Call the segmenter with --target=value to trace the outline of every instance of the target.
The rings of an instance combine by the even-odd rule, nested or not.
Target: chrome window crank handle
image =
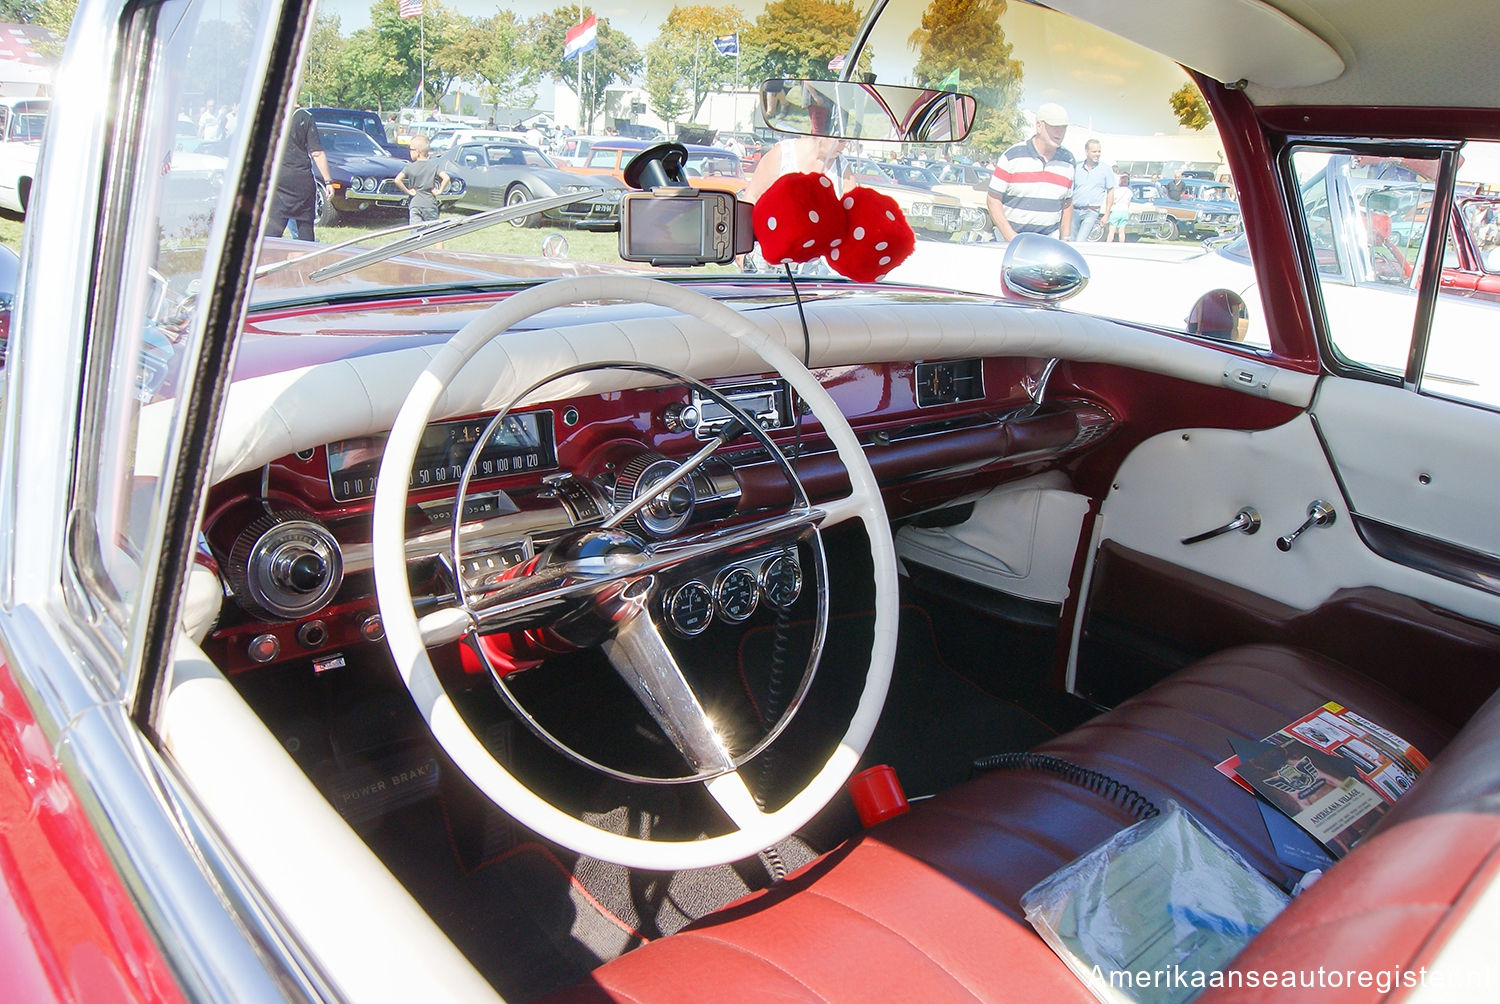
[[[1232,520],[1221,526],[1181,540],[1182,545],[1192,545],[1237,530],[1247,535],[1254,535],[1261,528],[1261,517],[1255,508],[1247,506],[1239,510]]]
[[[1319,499],[1310,503],[1307,509],[1307,519],[1295,530],[1290,534],[1278,538],[1276,542],[1278,549],[1287,553],[1299,536],[1311,527],[1332,525],[1336,520],[1336,512],[1331,504],[1323,500]]]

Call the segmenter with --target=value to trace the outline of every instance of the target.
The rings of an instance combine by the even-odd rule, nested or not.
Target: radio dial
[[[254,617],[269,622],[300,619],[318,611],[330,601],[342,582],[342,563],[339,545],[328,528],[310,514],[297,510],[275,510],[257,519],[242,531],[232,547],[225,569],[235,600]]]

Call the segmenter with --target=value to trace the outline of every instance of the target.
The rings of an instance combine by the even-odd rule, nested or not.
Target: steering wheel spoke
[[[740,773],[736,770],[705,782],[705,786],[711,796],[739,830],[745,830],[759,826],[765,819],[767,815],[759,806]]]
[[[734,770],[734,761],[708,712],[703,707],[650,614],[648,604],[654,582],[650,577],[634,581],[619,598],[623,617],[614,633],[601,647],[609,661],[696,774],[716,774]]]
[[[865,505],[852,495],[835,500],[820,503],[818,508],[821,516],[820,526],[825,529],[853,519],[861,518],[866,510]]]

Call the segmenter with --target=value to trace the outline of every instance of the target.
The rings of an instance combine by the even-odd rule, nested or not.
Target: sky
[[[1046,101],[1061,103],[1081,130],[1146,135],[1179,131],[1166,97],[1187,79],[1182,70],[1161,57],[1098,29],[1022,3],[1011,2],[1000,22],[1017,56],[1023,59],[1024,106],[1030,111]],[[878,79],[887,83],[906,83],[916,56],[905,44],[928,0],[893,0],[872,37]],[[628,34],[642,49],[655,37],[674,0],[641,4],[605,2],[590,5],[614,27]],[[319,12],[338,14],[345,35],[369,23],[370,0],[321,0]],[[488,16],[502,7],[498,0],[446,0],[447,5],[468,16]],[[504,6],[527,18],[562,6],[555,0],[509,0]],[[737,5],[752,20],[764,9],[765,0],[738,0]]]

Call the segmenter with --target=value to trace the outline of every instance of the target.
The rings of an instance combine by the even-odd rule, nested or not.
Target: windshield
[[[382,156],[385,152],[372,138],[362,131],[344,127],[334,128],[323,126],[317,130],[326,153],[344,156]]]
[[[866,186],[894,198],[916,238],[916,250],[878,281],[1000,296],[999,262],[1014,232],[1058,232],[1085,253],[1094,279],[1064,309],[1103,314],[1182,332],[1198,296],[1209,289],[1249,290],[1256,284],[1248,258],[1230,259],[1203,245],[1238,235],[1241,224],[1217,126],[1184,70],[1155,54],[1056,12],[1024,3],[955,5],[941,0],[892,0],[847,74],[854,80],[971,95],[978,102],[971,133],[956,143],[849,140],[824,163],[804,139],[767,129],[763,112],[773,103],[810,93],[797,80],[839,78],[865,16],[865,3],[833,0],[756,0],[688,6],[652,0],[623,10],[517,8],[492,18],[456,13],[418,20],[371,14],[353,1],[324,3],[311,37],[300,95],[310,104],[369,109],[387,122],[387,139],[415,153],[419,139],[430,144],[435,165],[452,179],[436,207],[440,220],[458,219],[598,186],[617,188],[632,157],[657,141],[678,141],[690,150],[683,170],[690,186],[754,200],[783,172],[822,170],[839,189]],[[749,283],[778,280],[783,270],[754,252],[726,264],[663,269],[623,260],[616,231],[619,201],[544,207],[332,278],[313,280],[311,272],[381,243],[374,235],[406,223],[413,212],[393,178],[317,203],[314,244],[366,243],[263,276],[253,287],[252,304],[322,303],[353,291],[536,281],[549,275],[645,269],[671,281],[732,276]],[[515,44],[506,60],[465,56],[462,32],[482,24]],[[262,267],[312,250],[272,220],[262,241]],[[564,52],[563,35],[596,14],[595,47],[583,54],[583,91],[579,92],[579,57]],[[846,281],[820,258],[800,270],[833,283]],[[362,142],[359,137],[324,136],[330,156]],[[1155,186],[1178,177],[1195,183],[1167,200]],[[368,81],[337,71],[353,64],[377,69]],[[1145,299],[1140,290],[1165,286],[1181,295]],[[767,80],[792,84],[783,94],[760,93]],[[805,121],[833,122],[813,107]],[[526,140],[493,140],[496,129]],[[441,51],[445,75],[432,72]]]

